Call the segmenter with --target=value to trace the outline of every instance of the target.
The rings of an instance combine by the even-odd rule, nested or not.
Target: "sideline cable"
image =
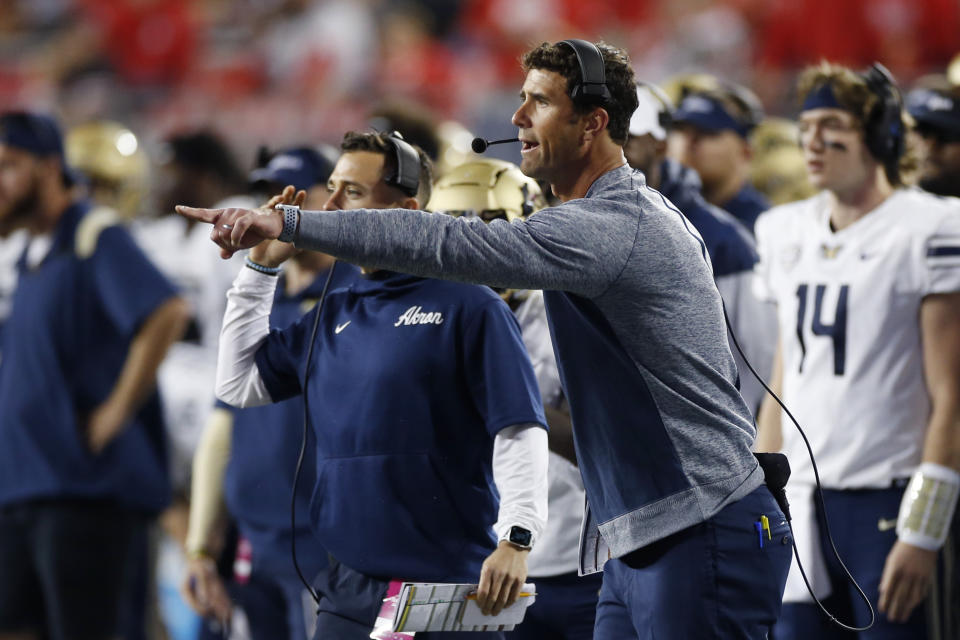
[[[865,631],[871,628],[876,620],[876,614],[869,599],[849,571],[840,556],[831,533],[825,506],[818,468],[808,438],[796,419],[780,398],[770,388],[748,360],[740,345],[729,319],[725,306],[721,297],[725,322],[730,335],[737,350],[753,376],[757,379],[766,391],[777,403],[790,419],[802,437],[812,464],[816,484],[815,491],[823,518],[824,529],[835,557],[850,583],[855,587],[861,598],[866,604],[870,612],[870,621],[865,627],[852,626],[840,621],[831,613],[826,608],[814,593],[802,564],[796,544],[796,537],[792,529],[791,518],[788,513],[784,513],[791,535],[791,542],[797,565],[806,587],[812,598],[831,622],[844,629],[855,632]]]
[[[325,283],[315,307],[316,313],[311,332],[307,354],[305,362],[303,388],[303,430],[301,446],[295,471],[291,495],[291,554],[295,570],[299,578],[316,604],[319,605],[319,596],[303,575],[296,557],[296,516],[295,511],[298,480],[301,472],[306,450],[309,426],[309,407],[308,381],[313,349],[324,302],[338,262],[334,261],[329,270]]]

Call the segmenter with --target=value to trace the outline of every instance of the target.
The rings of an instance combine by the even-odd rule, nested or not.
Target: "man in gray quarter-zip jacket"
[[[562,204],[536,213],[523,223],[495,221],[485,225],[440,214],[394,210],[326,212],[207,210],[178,207],[181,214],[215,224],[212,237],[225,255],[275,237],[352,262],[410,273],[512,288],[543,289],[562,382],[571,408],[577,453],[589,503],[581,549],[583,573],[605,567],[594,638],[763,638],[777,617],[790,554],[787,526],[750,451],[756,432],[737,386],[737,372],[727,341],[721,301],[702,239],[676,208],[626,165],[622,150],[631,113],[637,104],[633,73],[625,53],[601,43],[608,93],[594,102],[575,53],[564,43],[540,45],[523,58],[526,77],[513,121],[520,133],[523,172],[549,182]]]

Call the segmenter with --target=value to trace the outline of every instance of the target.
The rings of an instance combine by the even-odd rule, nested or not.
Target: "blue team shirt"
[[[751,232],[728,212],[708,203],[701,195],[701,181],[696,172],[671,159],[665,159],[661,165],[661,183],[658,190],[674,204],[693,224],[702,237],[711,260],[714,278],[718,278],[747,271],[751,271],[758,260]]]
[[[730,200],[721,205],[721,208],[731,214],[737,219],[753,234],[757,218],[765,211],[770,208],[770,204],[763,195],[748,183]]]
[[[488,288],[381,271],[327,297],[320,320],[308,382],[312,424],[316,442],[316,487],[310,505],[311,521],[322,543],[336,559],[356,570],[372,576],[434,581],[477,581],[483,559],[495,548],[494,524],[499,506],[491,465],[494,435],[507,426],[524,423],[546,424],[536,380],[522,341],[520,330],[510,309]],[[275,402],[302,393],[306,351],[316,309],[287,330],[272,332],[256,354],[257,368]]]
[[[123,506],[153,512],[161,511],[170,500],[165,438],[158,394],[152,394],[117,438],[98,455],[91,454],[83,439],[87,416],[108,397],[119,375],[132,340],[147,317],[176,292],[139,249],[121,226],[108,226],[100,232],[93,255],[81,259],[73,247],[78,225],[90,208],[86,203],[76,203],[66,210],[54,231],[50,252],[36,268],[27,268],[24,254],[18,265],[19,280],[4,333],[0,366],[0,506],[38,499],[73,497],[111,500]]]
[[[253,570],[298,581],[290,557],[291,530],[290,503],[294,474],[302,442],[303,402],[300,397],[269,405],[234,410],[230,456],[225,476],[225,496],[228,508],[242,534],[252,543]],[[327,553],[311,530],[308,514],[309,501],[315,482],[315,439],[309,431],[300,478],[297,484],[296,510],[297,516],[296,545],[298,561],[306,576],[313,576],[327,565]],[[315,305],[329,274],[325,270],[301,293],[287,296],[284,276],[280,277],[270,316],[271,329],[283,329],[293,324]],[[334,270],[329,292],[347,286],[359,276],[359,270],[351,264],[339,263]]]

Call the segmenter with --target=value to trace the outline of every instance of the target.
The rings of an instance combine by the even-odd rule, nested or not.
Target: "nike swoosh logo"
[[[335,327],[335,333],[338,334],[342,332],[351,322],[352,321],[348,321],[344,323]]]
[[[882,532],[890,530],[895,528],[897,523],[897,519],[887,519],[879,518],[877,524],[878,530]]]

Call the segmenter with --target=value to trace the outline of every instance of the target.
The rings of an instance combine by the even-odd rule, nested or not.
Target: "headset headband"
[[[416,197],[419,189],[420,167],[420,160],[418,152],[408,143],[404,140],[399,132],[394,131],[387,134],[386,139],[395,149],[396,169],[384,176],[384,181],[389,185],[397,188],[410,197]]]
[[[577,58],[581,73],[581,82],[572,88],[570,97],[576,103],[596,102],[602,104],[612,102],[612,96],[606,84],[604,62],[601,52],[593,43],[580,39],[568,39],[555,43],[558,47],[564,45],[572,49]]]
[[[860,74],[870,90],[878,96],[879,102],[868,117],[866,124],[866,143],[871,152],[894,174],[898,174],[898,162],[904,151],[904,132],[901,119],[903,104],[901,94],[891,73],[881,64],[875,61],[866,72]]]

